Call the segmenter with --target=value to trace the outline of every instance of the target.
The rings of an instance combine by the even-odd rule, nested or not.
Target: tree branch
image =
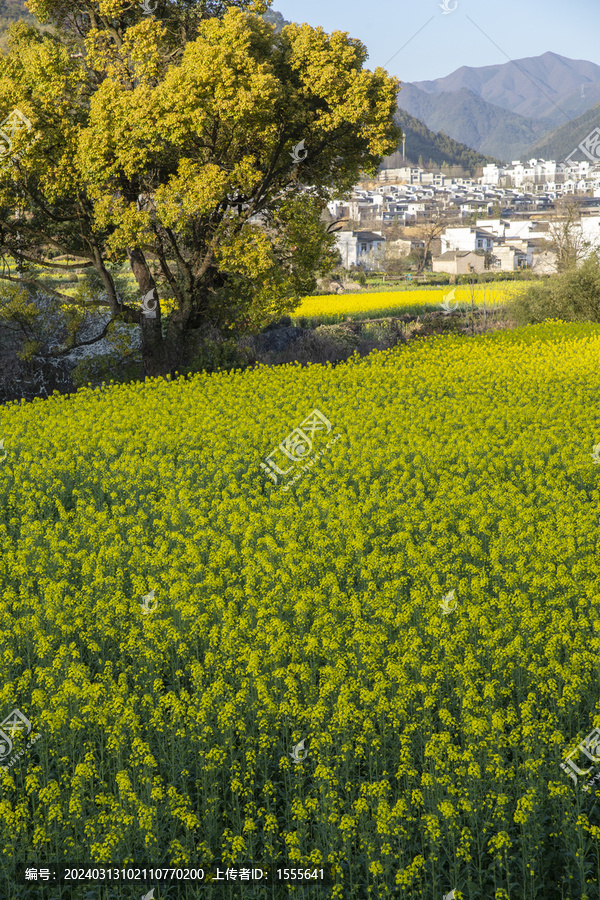
[[[46,355],[52,356],[54,358],[60,358],[67,355],[75,350],[79,349],[81,347],[89,346],[102,340],[106,335],[110,326],[115,321],[112,317],[106,324],[100,335],[87,341],[83,341],[76,345],[56,352],[50,352]]]
[[[59,293],[53,289],[40,284],[37,280],[20,277],[21,278],[8,275],[0,274],[0,280],[3,280],[20,284],[29,284],[37,288],[40,292],[49,294],[60,300],[70,302],[71,298],[67,295]]]

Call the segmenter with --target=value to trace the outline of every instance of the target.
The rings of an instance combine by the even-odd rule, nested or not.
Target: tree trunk
[[[190,299],[186,298],[181,306],[173,312],[169,320],[169,324],[165,343],[169,372],[173,378],[176,374],[179,366],[184,362],[185,342],[185,337],[192,310],[192,304]]]
[[[113,278],[109,271],[105,267],[103,259],[98,249],[94,246],[95,266],[102,280],[107,293],[107,297],[111,312],[113,317],[117,315],[119,311],[119,304]]]
[[[154,317],[140,311],[140,318],[144,374],[145,378],[167,375],[168,370],[166,350],[162,335],[160,304],[155,282],[151,274],[143,253],[140,249],[136,248],[128,252],[130,264],[143,298],[154,291],[153,298],[146,303],[150,311],[155,313]]]

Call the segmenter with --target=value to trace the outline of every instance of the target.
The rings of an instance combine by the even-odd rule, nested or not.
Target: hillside
[[[30,14],[25,4],[24,0],[0,0],[0,51],[6,51],[8,48],[8,31],[10,26],[21,19],[31,23],[37,21]]]
[[[29,13],[24,0],[0,0],[0,28],[4,30],[12,23],[21,19],[33,20],[33,18]]]
[[[29,13],[24,0],[0,0],[0,47],[6,50],[6,40],[8,31],[11,25],[22,19],[28,22],[32,23],[36,21],[33,16]]]
[[[541,138],[550,130],[551,126],[536,119],[523,117],[484,100],[471,90],[464,87],[456,91],[438,94],[428,93],[412,84],[405,84],[398,95],[399,107],[421,120],[434,132],[443,132],[458,142],[483,154],[492,155],[508,162],[519,157],[530,145]]]
[[[383,164],[386,169],[407,164],[418,165],[420,158],[424,165],[440,167],[444,164],[450,166],[459,166],[470,171],[488,163],[500,161],[484,155],[457,141],[443,133],[436,133],[430,130],[425,124],[400,108],[394,116],[395,121],[401,127],[406,139],[405,147],[406,161],[400,160],[401,153],[397,153],[390,157],[386,157]]]
[[[545,136],[529,147],[525,159],[533,158],[552,159],[563,161],[572,153],[575,160],[583,160],[590,159],[577,147],[598,124],[600,117],[600,103],[577,118],[564,124]],[[597,156],[596,162],[600,161]]]
[[[279,34],[284,26],[291,24],[289,20],[284,19],[283,15],[279,12],[269,9],[263,14],[263,19],[268,22],[275,25],[275,32]]]

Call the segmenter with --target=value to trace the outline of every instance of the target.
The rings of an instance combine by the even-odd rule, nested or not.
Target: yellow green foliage
[[[228,865],[286,863],[336,868],[341,887],[329,895],[354,900],[390,897],[438,900],[455,887],[460,897],[555,898],[552,885],[572,885],[565,897],[598,896],[599,876],[593,796],[581,792],[558,767],[564,754],[594,728],[600,707],[599,468],[590,454],[600,439],[600,326],[549,324],[477,338],[438,337],[333,367],[293,365],[125,385],[0,409],[0,593],[1,719],[17,706],[43,737],[7,772],[0,772],[2,885],[9,885],[12,864],[80,857],[102,864],[145,861],[205,865],[218,856]],[[266,478],[259,463],[315,409],[321,410],[341,437],[287,493]],[[142,896],[142,888],[116,887],[111,897]],[[289,754],[304,739],[307,755],[296,764]],[[140,603],[153,591],[156,608],[145,613]],[[316,432],[315,450],[328,439]]]
[[[6,221],[0,240],[0,252],[9,259],[19,255],[53,271],[92,265],[101,278],[111,318],[136,315],[123,306],[107,264],[130,264],[142,296],[155,283],[159,313],[162,294],[176,301],[175,314],[146,321],[141,333],[146,372],[182,371],[189,332],[215,327],[235,334],[257,331],[293,308],[335,264],[334,239],[321,215],[332,194],[343,196],[362,174],[375,174],[383,156],[395,151],[403,132],[393,121],[400,82],[380,68],[366,69],[367,47],[344,32],[326,33],[307,24],[287,26],[279,35],[261,16],[267,8],[266,0],[153,0],[149,3],[112,0],[31,0],[31,12],[54,30],[43,35],[23,22],[11,31],[8,53],[0,56],[0,118],[16,114],[20,125],[10,156],[0,166],[0,199]],[[303,146],[305,154],[298,160],[293,149]],[[67,267],[55,254],[72,261]]]

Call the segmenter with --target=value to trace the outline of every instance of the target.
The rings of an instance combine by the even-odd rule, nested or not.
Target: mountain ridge
[[[587,60],[574,60],[550,51],[539,56],[522,58],[505,63],[479,67],[462,66],[446,76],[436,79],[412,83],[416,87],[433,94],[447,93],[465,87],[471,90],[485,101],[527,118],[546,119],[553,128],[583,113],[600,100],[600,94],[595,101],[590,102],[590,91],[593,85],[600,87],[600,66]]]
[[[479,67],[462,66],[446,76],[431,80],[405,83],[398,95],[398,104],[412,115],[423,120],[430,129],[444,132],[454,139],[482,153],[491,154],[508,161],[532,154],[530,149],[545,146],[544,138],[581,117],[600,103],[600,65],[584,60],[572,60],[550,50],[538,57],[530,57],[501,64]],[[564,142],[562,132],[548,144],[560,148]]]

